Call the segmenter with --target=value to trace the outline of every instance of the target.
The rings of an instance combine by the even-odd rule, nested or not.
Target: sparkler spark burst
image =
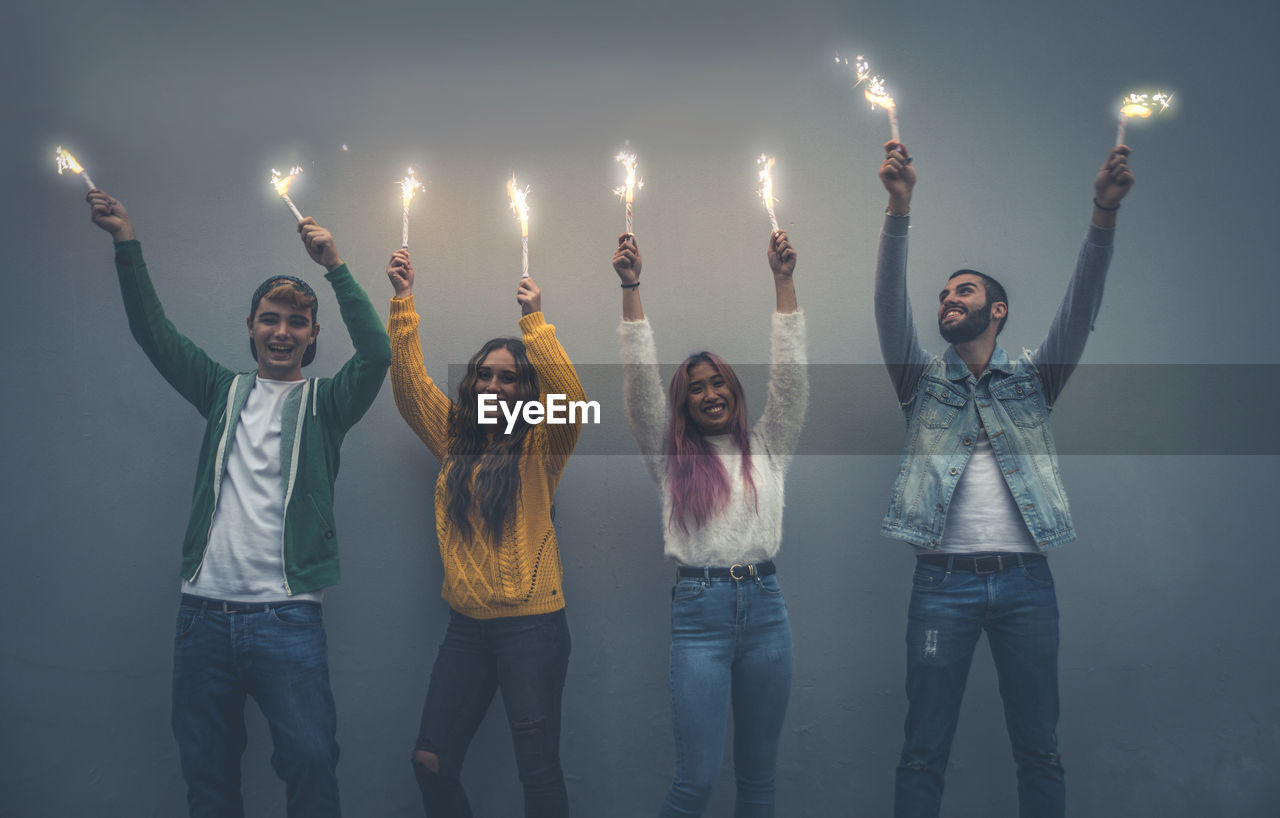
[[[507,184],[507,190],[510,201],[510,205],[521,225],[522,237],[528,238],[529,208],[527,201],[528,187],[519,188],[514,172]]]
[[[397,183],[401,186],[403,206],[406,210],[409,207],[417,191],[424,190],[424,186],[417,178],[415,172],[412,167],[409,167],[407,176]]]
[[[284,197],[288,195],[290,186],[297,175],[302,174],[302,169],[296,166],[289,170],[288,175],[282,176],[278,170],[272,168],[271,175],[269,181],[276,192],[278,196]]]
[[[886,110],[891,110],[895,108],[895,103],[893,98],[887,92],[884,85],[883,77],[878,75],[873,77],[869,80],[868,87],[863,94],[873,108],[877,106],[884,108]]]
[[[83,173],[84,169],[71,153],[61,146],[58,146],[55,153],[55,159],[57,166],[57,172],[61,175],[65,171],[69,171],[74,174],[79,175]]]
[[[615,156],[615,160],[624,166],[626,173],[624,184],[612,191],[627,204],[633,203],[634,191],[643,188],[643,179],[637,179],[637,156],[633,153],[623,151]]]
[[[1128,94],[1122,101],[1120,116],[1128,118],[1139,118],[1144,119],[1168,109],[1172,100],[1173,94],[1161,91],[1150,94],[1138,92]]]
[[[855,79],[854,88],[859,85],[870,77],[869,63],[863,55],[857,55],[852,66],[847,58],[842,58],[837,54],[835,58],[835,63],[851,66]]]

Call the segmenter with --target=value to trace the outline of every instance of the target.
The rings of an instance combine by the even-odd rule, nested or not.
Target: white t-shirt
[[[1037,552],[1036,544],[1020,512],[1004,478],[985,429],[981,429],[974,444],[974,449],[958,483],[949,506],[941,544],[936,552],[918,548],[916,553],[924,553]]]
[[[285,590],[283,559],[284,493],[282,465],[280,460],[281,416],[284,400],[305,381],[275,381],[258,377],[242,409],[232,441],[226,453],[225,468],[212,521],[208,545],[193,582],[182,581],[182,592],[219,600],[249,602],[322,600],[323,591],[290,595]]]

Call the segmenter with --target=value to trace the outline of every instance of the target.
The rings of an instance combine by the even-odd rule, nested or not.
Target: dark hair
[[[491,436],[478,422],[478,402],[476,388],[479,367],[492,351],[503,347],[514,357],[517,374],[516,400],[536,400],[540,394],[537,374],[529,361],[523,341],[515,338],[494,338],[484,344],[468,363],[466,372],[458,385],[458,400],[451,406],[449,420],[449,453],[446,465],[446,516],[465,539],[486,535],[500,546],[504,521],[515,505],[520,479],[519,467],[523,446],[530,427],[520,419],[511,435],[495,434]],[[482,530],[476,531],[471,518],[474,511],[478,511]]]
[[[714,448],[689,416],[687,400],[689,394],[691,369],[700,364],[708,364],[723,378],[735,397],[736,411],[731,420],[728,433],[741,452],[740,467],[745,491],[749,490],[754,502],[758,503],[751,467],[750,435],[747,426],[747,405],[741,383],[730,365],[714,353],[702,351],[692,355],[683,362],[672,377],[669,389],[669,409],[664,451],[667,456],[668,486],[671,503],[670,520],[688,534],[691,522],[694,528],[700,528],[729,502],[730,490],[727,473]]]
[[[996,279],[982,272],[970,269],[960,269],[950,275],[948,281],[958,276],[968,274],[980,278],[983,282],[987,298],[988,307],[997,302],[1002,302],[1006,304],[1006,316],[1000,320],[996,335],[998,336],[1004,329],[1008,319],[1009,300],[1005,289]]]
[[[265,298],[290,304],[294,309],[310,307],[312,324],[316,321],[318,306],[318,299],[313,289],[302,279],[289,275],[278,275],[269,278],[256,289],[251,299],[250,322],[255,317],[260,301]],[[314,360],[316,353],[316,342],[314,339],[304,352],[301,365],[305,367]],[[257,362],[257,351],[251,338],[249,342],[252,359]]]

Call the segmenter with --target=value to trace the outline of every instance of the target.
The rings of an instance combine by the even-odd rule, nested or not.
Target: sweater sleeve
[[[1045,340],[1030,358],[1038,373],[1044,389],[1046,402],[1051,409],[1083,354],[1083,350],[1100,308],[1106,276],[1113,250],[1114,228],[1102,228],[1091,224],[1078,256],[1075,271]]]
[[[667,421],[667,408],[658,371],[656,347],[651,326],[646,318],[638,321],[622,321],[618,328],[624,372],[624,402],[628,421],[646,466],[654,480],[661,486],[666,471],[663,444]]]
[[[801,310],[790,314],[774,313],[772,320],[772,345],[770,374],[764,411],[756,427],[771,457],[781,457],[784,468],[794,452],[802,429],[809,398],[806,346],[805,316]]]
[[[544,406],[548,406],[547,395],[564,396],[569,405],[586,400],[586,396],[577,374],[565,350],[556,337],[554,325],[548,324],[540,311],[522,317],[519,322],[528,357],[539,377],[540,399]],[[548,458],[548,470],[551,475],[557,475],[563,470],[580,434],[583,414],[574,412],[574,423],[542,423],[535,427],[534,432],[537,444],[543,441]]]
[[[133,337],[161,375],[172,386],[207,419],[219,396],[234,373],[211,359],[202,349],[180,332],[166,316],[148,273],[139,242],[135,239],[115,243],[115,263],[128,323]]]
[[[909,217],[886,215],[881,234],[875,275],[874,304],[877,327],[883,358],[900,404],[905,409],[913,399],[930,356],[920,346],[912,318],[906,283],[907,241]]]
[[[391,355],[388,336],[367,295],[352,276],[347,266],[343,264],[326,275],[336,295],[341,316],[353,343],[354,351],[352,356],[328,382],[328,389],[321,393],[343,429],[348,430],[361,418],[373,403],[385,379]]]
[[[402,417],[439,460],[443,461],[448,451],[448,427],[451,402],[426,373],[418,332],[419,320],[412,294],[406,297],[392,299],[388,330],[391,346],[391,378],[395,403]]]

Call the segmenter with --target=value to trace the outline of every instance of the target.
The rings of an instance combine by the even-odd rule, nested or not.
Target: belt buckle
[[[733,564],[729,569],[729,576],[736,581],[741,581],[755,574],[755,569],[753,565]],[[737,573],[740,569],[745,572],[741,576]]]
[[[973,566],[975,575],[987,575],[999,572],[1003,570],[1002,555],[986,555],[974,558]],[[980,567],[983,560],[993,561],[995,567],[989,570],[984,570]]]

